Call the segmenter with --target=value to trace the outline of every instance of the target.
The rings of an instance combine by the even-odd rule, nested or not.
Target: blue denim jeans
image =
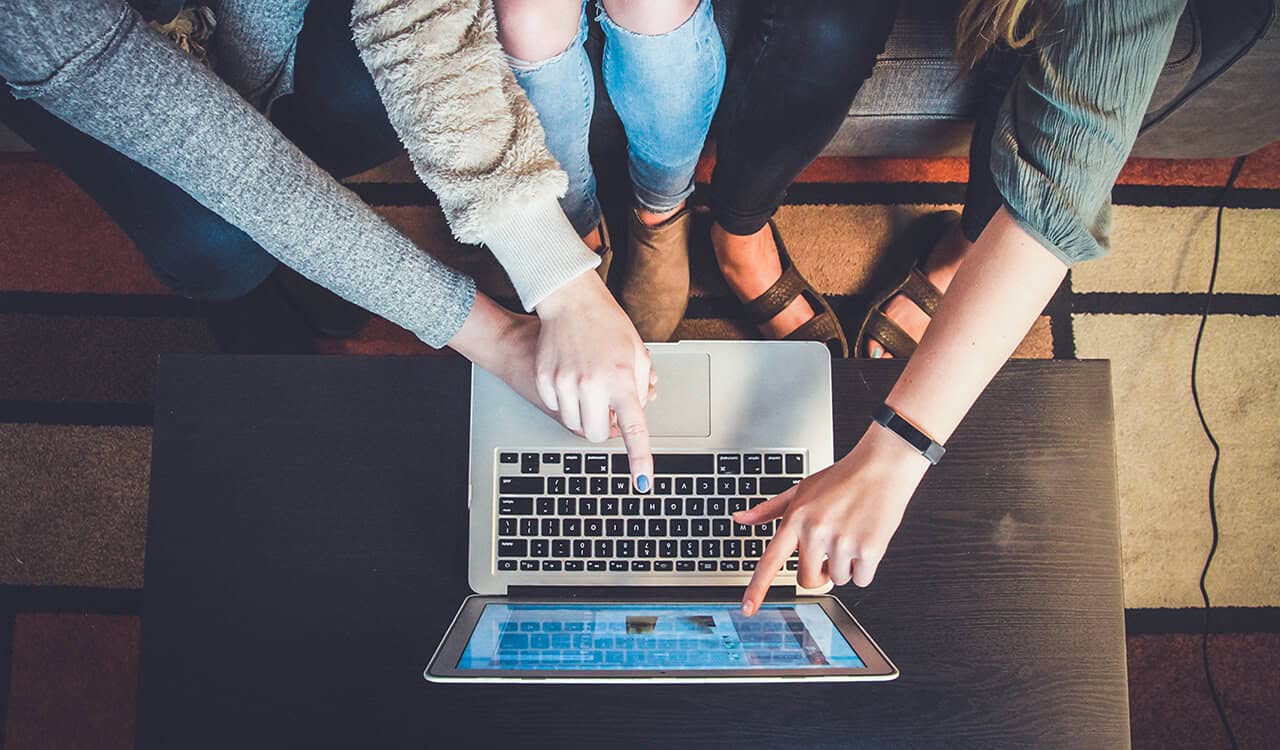
[[[602,74],[605,87],[627,134],[629,171],[637,206],[656,212],[670,211],[692,194],[694,172],[724,84],[726,61],[722,39],[716,26],[710,0],[702,0],[690,18],[669,33],[644,36],[615,25],[597,0],[597,18],[605,35]],[[546,133],[547,146],[569,176],[569,189],[560,203],[579,234],[586,235],[599,224],[601,211],[596,195],[596,179],[589,159],[588,142],[595,92],[591,65],[584,46],[588,28],[585,0],[577,37],[561,54],[543,62],[527,62],[509,57],[515,76],[533,104]]]

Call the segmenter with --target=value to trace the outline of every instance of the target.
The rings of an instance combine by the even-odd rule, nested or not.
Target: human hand
[[[793,552],[799,548],[798,583],[804,588],[818,588],[829,580],[840,586],[852,581],[859,586],[869,586],[909,501],[930,463],[896,435],[873,423],[848,456],[762,504],[734,514],[736,523],[755,525],[780,517],[783,521],[760,559],[742,600],[743,614],[754,615],[774,578]]]
[[[536,310],[541,321],[536,357],[536,388],[542,404],[559,415],[560,422],[594,442],[604,441],[614,434],[621,434],[628,453],[633,486],[643,493],[651,488],[653,462],[648,429],[643,407],[655,393],[656,377],[651,368],[649,353],[631,323],[598,276],[590,270],[573,279],[537,305]]]

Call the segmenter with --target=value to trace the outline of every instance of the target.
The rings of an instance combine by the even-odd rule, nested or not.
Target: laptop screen
[[[610,603],[535,604],[491,602],[485,605],[458,663],[457,670],[717,670],[861,669],[865,665],[821,606],[811,603],[764,603],[754,617],[744,617],[736,604],[632,604]]]

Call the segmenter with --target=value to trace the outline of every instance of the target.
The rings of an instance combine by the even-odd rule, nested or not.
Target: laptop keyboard
[[[779,521],[750,525],[735,523],[731,514],[756,506],[797,483],[805,474],[804,453],[795,450],[752,453],[656,453],[652,492],[640,495],[632,487],[627,454],[615,452],[539,452],[499,450],[498,455],[498,494],[496,536],[496,570],[503,572],[662,573],[737,573],[753,571]],[[794,554],[785,567],[794,572],[799,562]]]

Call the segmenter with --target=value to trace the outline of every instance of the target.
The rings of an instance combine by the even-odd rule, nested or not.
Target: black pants
[[[803,0],[759,0],[747,4],[740,34],[729,65],[716,132],[717,162],[711,185],[711,202],[714,218],[729,234],[748,235],[761,229],[778,208],[794,178],[818,156],[841,126],[862,83],[868,78],[893,26],[899,0]],[[970,156],[970,173],[962,229],[974,241],[1002,203],[990,173],[990,152],[996,114],[1023,60],[1018,54],[998,50],[985,60],[979,72],[980,98]]]

